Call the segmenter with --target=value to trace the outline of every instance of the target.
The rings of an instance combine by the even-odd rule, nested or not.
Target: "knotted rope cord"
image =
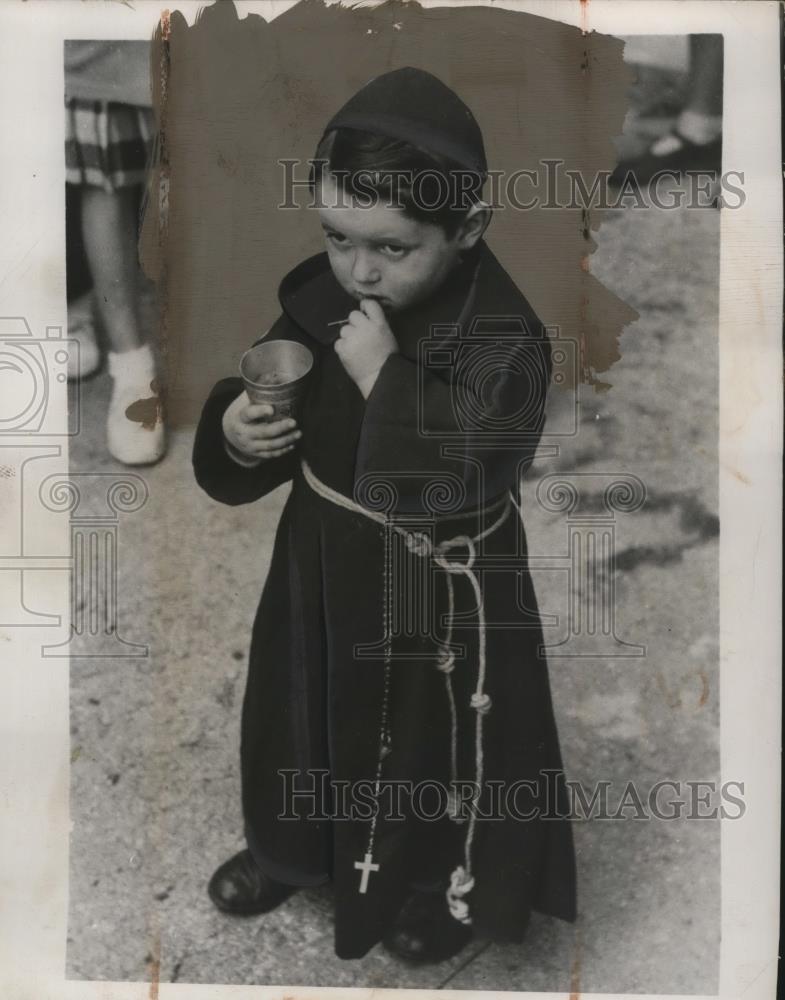
[[[450,753],[451,775],[451,788],[449,794],[449,807],[451,818],[457,822],[463,821],[458,812],[458,806],[455,796],[455,784],[457,780],[457,712],[451,676],[454,668],[455,658],[450,648],[452,639],[454,613],[455,609],[453,580],[451,574],[447,573],[445,577],[448,597],[447,630],[444,644],[440,650],[437,667],[444,675],[445,687],[450,711],[451,723],[451,740]]]
[[[444,644],[440,648],[437,669],[444,673],[451,718],[451,775],[453,787],[457,780],[457,712],[451,678],[455,658],[450,648],[453,633],[455,609],[453,575],[462,574],[468,579],[473,590],[477,606],[478,627],[478,672],[475,690],[469,704],[476,712],[475,737],[475,771],[478,793],[483,781],[484,765],[482,737],[484,716],[490,710],[491,700],[484,690],[486,670],[486,621],[482,589],[473,568],[476,557],[476,544],[486,538],[506,520],[511,510],[510,499],[519,513],[521,509],[510,492],[500,502],[503,506],[500,514],[489,526],[474,536],[460,535],[443,541],[435,547],[428,536],[421,532],[412,532],[395,524],[387,515],[366,508],[323,483],[313,472],[306,460],[301,458],[301,467],[306,483],[321,497],[348,511],[360,514],[402,536],[410,552],[422,557],[429,556],[446,574],[448,598],[447,633]],[[385,532],[385,548],[384,565],[385,589],[383,619],[385,641],[384,658],[384,687],[380,733],[380,747],[375,783],[375,794],[378,800],[383,759],[389,746],[388,718],[389,676],[391,649],[389,612],[391,580],[389,544],[389,532]],[[446,894],[451,914],[462,923],[471,924],[468,905],[463,898],[473,887],[471,852],[476,824],[476,809],[471,809],[464,846],[465,867],[459,865],[452,873],[449,887]],[[446,553],[461,546],[466,546],[467,556],[465,563],[449,559]],[[374,843],[377,814],[372,817],[366,860],[370,860]],[[452,818],[461,821],[458,815],[453,791]]]

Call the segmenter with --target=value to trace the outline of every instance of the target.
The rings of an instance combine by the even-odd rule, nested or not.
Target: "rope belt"
[[[306,482],[317,495],[348,511],[361,515],[402,536],[409,551],[418,556],[431,559],[445,573],[448,601],[446,636],[438,651],[437,668],[444,676],[451,717],[451,777],[453,785],[448,797],[449,815],[456,823],[466,821],[459,813],[455,790],[457,775],[457,712],[451,676],[455,666],[455,656],[451,649],[455,610],[453,576],[464,575],[473,589],[477,607],[478,663],[476,686],[470,700],[470,707],[475,710],[475,761],[476,789],[481,789],[483,778],[483,721],[491,706],[491,699],[485,691],[486,659],[486,622],[482,589],[474,568],[477,543],[491,535],[509,517],[512,507],[521,510],[512,495],[508,493],[488,510],[501,512],[490,525],[475,535],[459,535],[436,544],[424,532],[408,530],[397,524],[386,514],[366,508],[328,486],[315,475],[305,459],[301,459],[301,467]],[[472,870],[472,845],[475,831],[476,809],[471,809],[464,844],[464,864],[453,870],[446,896],[452,916],[466,925],[472,922],[467,901],[463,899],[475,885]],[[391,750],[388,714],[390,667],[392,656],[388,615],[392,585],[388,547],[385,543],[385,604],[383,619],[385,642],[384,665],[384,688],[375,791],[378,800],[383,760]],[[362,874],[359,891],[366,892],[369,873],[379,871],[379,865],[372,862],[377,815],[373,815],[365,860],[354,865]],[[453,554],[456,549],[464,550],[466,559],[457,559]]]

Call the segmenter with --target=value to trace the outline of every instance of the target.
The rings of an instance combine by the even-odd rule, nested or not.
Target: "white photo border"
[[[782,182],[780,140],[780,11],[776,1],[650,0],[497,0],[492,6],[523,11],[613,35],[722,33],[725,39],[723,169],[744,169],[744,207],[722,213],[720,285],[720,682],[722,775],[744,776],[746,815],[722,828],[722,940],[719,997],[773,997],[776,989],[779,914],[781,529],[782,379]],[[402,991],[66,981],[65,976],[69,818],[69,692],[67,660],[42,659],[40,629],[0,627],[0,746],[0,866],[0,991],[8,998],[129,1000],[137,998],[306,998],[326,995],[382,998]],[[66,38],[149,39],[165,5],[155,0],[5,0],[0,7],[0,81],[2,128],[3,237],[0,252],[0,316],[23,316],[37,337],[50,328],[66,328],[62,45]],[[58,609],[67,624],[67,573],[45,569],[28,573],[24,602],[34,608]],[[1,439],[0,462],[15,476],[30,453],[22,440]],[[252,11],[270,20],[296,0],[235,0],[240,17]],[[35,444],[61,460],[67,474],[67,436],[38,437]],[[67,525],[58,537],[42,527],[41,552],[68,553]],[[441,991],[440,996],[461,998],[525,995],[509,992]],[[2,510],[6,538],[22,516],[21,507]],[[190,24],[204,3],[173,0]],[[54,386],[54,403],[66,425],[65,386]],[[457,6],[462,0],[424,1],[423,6]],[[406,990],[412,1000],[431,995],[429,990]]]

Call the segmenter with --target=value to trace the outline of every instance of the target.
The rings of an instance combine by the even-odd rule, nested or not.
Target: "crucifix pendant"
[[[364,895],[367,891],[368,881],[370,873],[379,871],[379,863],[372,863],[372,857],[371,853],[366,853],[362,862],[358,861],[354,862],[354,868],[363,872],[362,873],[359,889],[359,892]]]

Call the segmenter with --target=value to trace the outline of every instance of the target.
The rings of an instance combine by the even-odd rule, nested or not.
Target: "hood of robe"
[[[487,175],[487,164],[482,132],[471,110],[453,90],[432,74],[419,68],[409,66],[388,72],[373,79],[352,96],[327,124],[324,135],[338,128],[362,130],[404,141],[431,154],[441,155],[463,168],[483,176]]]

